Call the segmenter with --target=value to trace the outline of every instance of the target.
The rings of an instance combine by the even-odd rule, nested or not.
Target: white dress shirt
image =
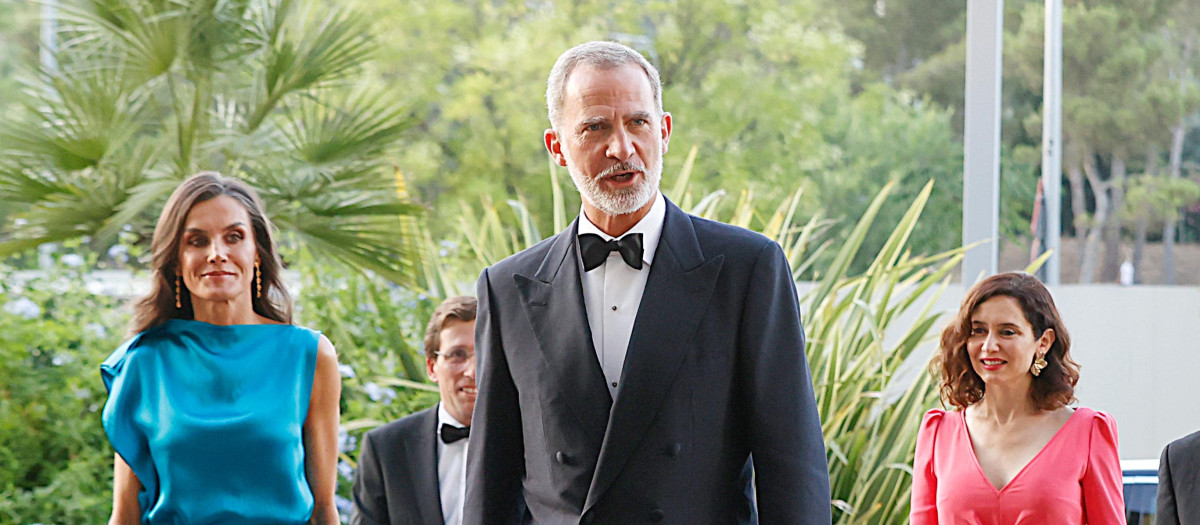
[[[616,399],[623,366],[633,327],[663,228],[666,210],[664,197],[658,193],[648,214],[621,237],[634,233],[641,233],[643,246],[643,269],[637,270],[626,264],[618,252],[612,251],[602,265],[582,274],[582,284],[586,311],[594,345],[611,396]],[[578,231],[579,235],[593,233],[607,241],[615,239],[594,225],[581,210]],[[582,271],[582,256],[577,256]],[[580,253],[577,237],[576,252]]]
[[[440,437],[440,431],[442,424],[448,424],[452,426],[461,428],[466,426],[448,413],[443,404],[439,402],[438,411],[438,434],[435,438],[437,445],[438,471],[439,489],[442,514],[445,525],[461,525],[463,517],[463,508],[465,500],[466,457],[468,444],[468,439],[463,439],[450,444],[444,443]]]

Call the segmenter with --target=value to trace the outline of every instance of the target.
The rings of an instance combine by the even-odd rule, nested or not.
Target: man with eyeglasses
[[[465,464],[469,430],[476,397],[474,336],[477,305],[475,297],[460,296],[447,299],[436,308],[428,324],[424,341],[428,376],[439,385],[441,401],[438,405],[370,431],[364,437],[354,485],[354,508],[351,524],[459,525],[462,521],[465,484]]]

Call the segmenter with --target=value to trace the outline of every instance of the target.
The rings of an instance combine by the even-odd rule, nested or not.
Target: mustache
[[[597,179],[601,179],[609,177],[618,173],[631,171],[645,174],[645,170],[644,166],[629,162],[621,162],[606,169],[596,176]]]

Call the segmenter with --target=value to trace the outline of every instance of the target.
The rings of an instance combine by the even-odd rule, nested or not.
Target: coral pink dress
[[[1050,441],[1003,489],[997,490],[985,476],[975,456],[962,411],[931,410],[926,413],[917,439],[910,520],[913,525],[941,524],[1008,525],[1024,524],[1101,525],[1125,523],[1121,472],[1117,447],[1116,421],[1109,414],[1079,407]]]

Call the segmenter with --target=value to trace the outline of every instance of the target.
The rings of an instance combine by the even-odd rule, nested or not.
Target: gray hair
[[[546,96],[549,119],[553,128],[558,129],[567,79],[573,70],[582,63],[600,69],[613,69],[629,64],[640,66],[648,77],[659,114],[663,114],[661,78],[658,71],[648,60],[635,50],[619,43],[604,41],[593,41],[576,46],[563,53],[557,60],[548,77]]]

